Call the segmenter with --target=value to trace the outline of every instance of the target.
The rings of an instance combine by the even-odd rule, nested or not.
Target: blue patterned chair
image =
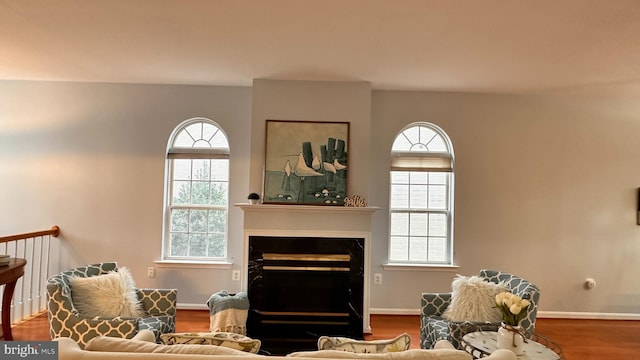
[[[80,267],[62,272],[51,277],[47,281],[47,307],[51,338],[64,337],[73,338],[82,348],[91,339],[98,336],[108,336],[124,338],[131,338],[140,330],[146,329],[151,330],[159,342],[161,334],[175,332],[175,320],[177,293],[177,289],[136,289],[137,294],[146,315],[139,318],[91,318],[83,317],[74,306],[71,295],[70,279],[74,276],[89,277],[105,274],[118,269],[116,262],[104,262]]]
[[[424,349],[430,349],[438,340],[445,339],[449,341],[458,349],[462,349],[460,342],[461,337],[466,333],[466,329],[475,326],[482,326],[483,329],[487,329],[487,325],[493,325],[496,330],[500,323],[451,322],[441,317],[450,303],[451,299],[451,293],[423,293],[421,301],[420,332],[420,346]],[[531,306],[529,306],[527,316],[522,320],[521,325],[529,337],[534,331],[540,293],[539,289],[529,281],[508,273],[491,270],[481,270],[479,276],[487,281],[498,283],[504,281],[511,292],[531,302]]]

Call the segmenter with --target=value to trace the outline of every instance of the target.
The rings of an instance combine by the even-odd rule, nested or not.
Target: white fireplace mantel
[[[365,239],[364,279],[363,330],[366,334],[371,332],[370,321],[370,257],[371,227],[372,215],[381,208],[375,207],[350,207],[310,205],[248,204],[235,204],[244,211],[244,262],[242,278],[247,280],[248,246],[250,236],[281,236],[361,238]],[[246,285],[243,280],[242,290],[246,291]]]
[[[241,203],[234,206],[240,207],[243,211],[248,212],[278,211],[281,212],[299,212],[314,213],[312,212],[328,213],[335,212],[353,214],[372,214],[381,208],[377,207],[356,207],[334,206],[310,205],[295,205],[273,204],[247,204]]]

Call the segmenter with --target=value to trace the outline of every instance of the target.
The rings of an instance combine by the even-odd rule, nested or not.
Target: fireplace
[[[363,338],[363,310],[365,255],[365,238],[277,236],[249,236],[248,253],[248,291],[250,306],[247,324],[247,335],[262,340],[262,349],[273,354],[285,354],[292,351],[305,350],[315,350],[318,336],[327,335]]]
[[[358,338],[371,331],[369,315],[370,251],[372,216],[379,208],[373,207],[356,207],[260,204],[256,205],[236,204],[244,213],[243,271],[241,277],[241,290],[253,294],[260,286],[271,285],[278,295],[250,301],[251,311],[247,325],[250,333],[260,333],[256,337],[263,342],[262,348],[277,354],[297,349],[316,349],[315,337],[323,333],[334,335],[347,334],[351,337]],[[354,274],[358,274],[363,286],[345,285],[346,268],[349,268],[348,282],[352,281]],[[271,240],[261,240],[268,248],[260,251],[268,256],[257,256],[255,242],[258,238]],[[320,291],[314,287],[331,280],[329,292]],[[295,266],[303,268],[336,268],[312,272],[303,272]],[[327,304],[335,305],[336,311],[328,311],[323,308]],[[309,292],[299,290],[300,284],[309,287]],[[261,320],[261,327],[254,326],[256,320]],[[294,283],[293,289],[281,285]],[[363,254],[353,256],[358,248]],[[281,301],[295,299],[284,305]],[[271,266],[265,274],[264,266]],[[351,250],[338,249],[345,246]],[[345,262],[349,254],[349,265]],[[297,266],[307,261],[307,265]],[[280,331],[278,337],[272,335]],[[350,294],[344,296],[346,289]]]

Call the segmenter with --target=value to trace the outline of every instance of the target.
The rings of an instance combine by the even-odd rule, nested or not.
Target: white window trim
[[[443,138],[449,152],[435,151],[427,152],[391,150],[391,167],[389,171],[407,171],[444,172],[449,173],[447,198],[448,206],[447,210],[430,210],[403,208],[389,208],[389,226],[388,239],[389,249],[387,253],[387,262],[382,265],[385,270],[435,271],[455,271],[460,267],[455,264],[454,253],[454,187],[455,179],[453,146],[450,139],[444,130],[434,124],[425,122],[419,122],[406,125],[394,138],[394,142],[405,130],[415,127],[423,126],[431,129]],[[448,259],[446,263],[441,263],[422,261],[418,262],[408,261],[394,261],[390,259],[391,251],[391,215],[395,212],[418,212],[435,213],[439,212],[447,214],[447,255]],[[401,161],[402,157],[408,161]],[[430,162],[427,158],[435,160]],[[388,188],[391,189],[391,181]],[[419,159],[423,157],[426,161]]]
[[[154,262],[160,267],[189,268],[231,268],[232,262],[229,262],[228,245],[229,233],[229,198],[227,198],[227,205],[170,205],[173,188],[172,176],[173,170],[173,160],[178,159],[196,159],[200,158],[213,159],[229,159],[230,152],[230,148],[196,148],[174,147],[173,145],[179,133],[192,124],[202,122],[208,123],[215,126],[225,137],[228,142],[228,136],[216,122],[206,118],[199,117],[186,120],[174,128],[167,145],[165,160],[165,194],[163,202],[164,215],[163,220],[162,246],[161,259]],[[171,209],[181,208],[192,209],[196,208],[210,210],[224,210],[226,214],[225,219],[224,248],[224,257],[218,258],[206,258],[169,256],[171,243],[169,237],[171,233],[170,227]],[[230,185],[230,179],[226,182]]]

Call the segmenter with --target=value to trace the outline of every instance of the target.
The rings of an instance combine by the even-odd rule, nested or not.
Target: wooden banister
[[[55,224],[51,229],[27,233],[12,235],[0,237],[0,243],[12,241],[32,238],[49,235],[56,237],[60,234],[60,228]]]

